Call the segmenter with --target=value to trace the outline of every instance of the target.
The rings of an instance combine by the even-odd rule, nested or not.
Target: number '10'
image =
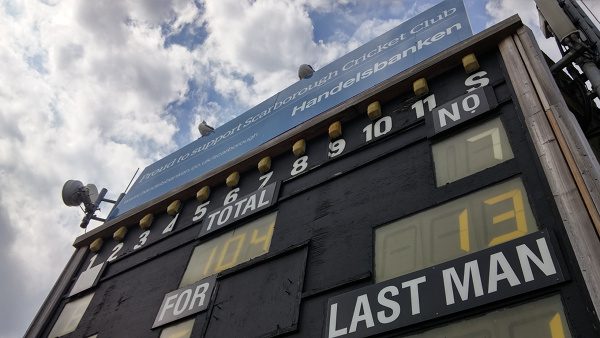
[[[390,132],[392,128],[392,120],[390,116],[384,116],[378,120],[374,123],[368,125],[362,130],[365,134],[366,143],[375,138],[382,136]]]

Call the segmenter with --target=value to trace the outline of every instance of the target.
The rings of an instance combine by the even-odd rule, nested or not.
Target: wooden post
[[[589,210],[585,204],[573,174],[549,120],[547,116],[553,116],[556,106],[551,106],[550,102],[557,102],[560,95],[556,86],[550,86],[555,80],[546,78],[538,79],[535,68],[548,68],[540,59],[529,60],[526,50],[531,48],[532,41],[528,41],[525,48],[520,40],[521,52],[515,40],[521,36],[515,35],[505,39],[498,45],[523,114],[525,123],[529,131],[547,180],[551,189],[565,228],[576,257],[597,315],[600,311],[600,243],[590,213],[594,210]]]
[[[569,110],[563,97],[554,80],[550,71],[530,29],[522,26],[517,32],[515,41],[524,58],[526,66],[537,80],[535,83],[550,123],[557,136],[560,145],[569,163],[571,171],[577,184],[598,233],[600,235],[600,177],[600,166],[584,134],[574,116]]]

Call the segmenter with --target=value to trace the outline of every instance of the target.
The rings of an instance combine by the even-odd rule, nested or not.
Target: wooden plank
[[[600,166],[584,134],[574,116],[569,110],[564,99],[553,78],[551,73],[546,64],[542,53],[537,45],[530,29],[522,26],[517,32],[518,42],[522,44],[524,53],[529,61],[532,72],[538,80],[536,86],[543,101],[547,101],[548,107],[544,106],[552,127],[553,123],[558,127],[555,131],[578,187],[595,226],[597,234],[600,235]]]
[[[500,43],[499,47],[524,116],[527,127],[529,131],[562,219],[566,231],[573,249],[596,312],[600,314],[600,246],[592,223],[559,145],[548,120],[533,83],[530,77],[513,38],[509,37]]]

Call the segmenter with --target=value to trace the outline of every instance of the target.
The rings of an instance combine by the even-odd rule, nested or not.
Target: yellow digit
[[[550,321],[549,324],[552,338],[565,338],[564,330],[560,314],[556,313]]]
[[[494,159],[501,161],[503,160],[503,156],[502,145],[498,126],[494,128],[490,129],[483,132],[466,140],[472,143],[482,139],[489,136],[492,141],[492,147]]]
[[[201,278],[208,275],[209,269],[209,268],[211,265],[215,254],[217,249],[217,246],[215,246],[212,250],[209,258],[204,270],[203,275]]]
[[[495,224],[514,218],[516,225],[516,230],[495,237],[489,242],[489,246],[497,245],[522,236],[528,232],[527,223],[525,217],[524,207],[522,193],[518,188],[510,191],[493,197],[484,201],[485,204],[489,205],[493,205],[503,201],[511,199],[513,203],[513,209],[492,217],[492,223]]]
[[[251,243],[252,244],[258,244],[263,243],[262,250],[267,253],[270,246],[275,223],[272,223],[268,228],[266,234],[260,237],[258,237],[259,229],[254,229],[252,234]]]
[[[460,246],[462,250],[466,252],[470,252],[469,226],[468,213],[467,209],[465,208],[459,215],[459,224],[460,242]]]
[[[221,252],[221,255],[218,263],[215,269],[215,271],[219,272],[234,266],[237,264],[238,258],[246,236],[246,233],[241,233],[240,235],[230,238],[225,244]],[[229,262],[225,263],[223,261],[228,253],[230,244],[237,241],[237,246]]]

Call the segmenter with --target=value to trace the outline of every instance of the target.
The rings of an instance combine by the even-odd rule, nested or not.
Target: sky
[[[101,1],[60,0],[0,0],[0,338],[22,336],[74,250],[71,243],[84,231],[78,227],[83,214],[79,209],[66,207],[61,200],[61,185],[70,178],[108,188],[110,197],[114,198],[124,190],[135,172],[198,138],[197,124],[203,119],[215,128],[297,81],[297,66],[307,62],[317,69],[435,4],[440,0],[372,0],[250,0],[123,0]],[[533,29],[543,50],[557,60],[559,53],[552,41],[541,39],[533,0],[465,0],[473,31],[478,32],[516,13]],[[600,0],[584,0],[594,13],[600,13]]]

